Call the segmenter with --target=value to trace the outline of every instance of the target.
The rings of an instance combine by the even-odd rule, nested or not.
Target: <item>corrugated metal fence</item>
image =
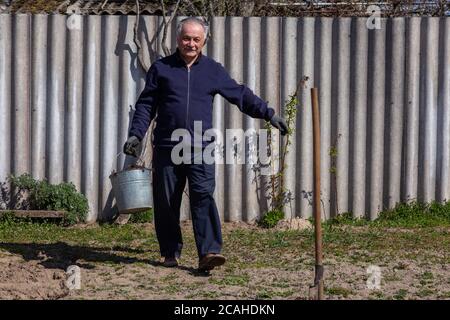
[[[311,108],[309,87],[317,86],[320,92],[322,155],[322,203],[326,219],[338,212],[352,211],[354,216],[376,217],[379,211],[400,201],[415,199],[426,201],[450,199],[450,18],[406,18],[382,19],[380,29],[368,30],[365,18],[266,18],[216,17],[211,22],[212,37],[205,48],[206,54],[223,63],[237,81],[245,83],[279,111],[300,80],[307,79],[300,93],[300,106],[294,140],[289,155],[285,185],[296,197],[286,209],[286,216],[311,217],[313,181]],[[133,36],[134,16],[0,15],[0,180],[4,181],[8,174],[30,172],[35,178],[48,178],[50,182],[71,181],[88,197],[91,209],[89,221],[108,217],[111,213],[112,198],[109,174],[124,167],[125,157],[120,152],[126,138],[133,106],[144,85],[144,73],[139,66]],[[225,220],[253,220],[267,205],[261,186],[254,182],[254,173],[249,165],[217,165],[216,198],[220,213]],[[161,55],[162,17],[142,16],[138,35],[144,47],[144,59],[149,63]],[[216,128],[258,128],[262,123],[243,115],[235,108],[217,97],[214,114]],[[174,47],[177,18],[168,35],[168,42]],[[188,208],[184,200],[182,218],[188,218]]]

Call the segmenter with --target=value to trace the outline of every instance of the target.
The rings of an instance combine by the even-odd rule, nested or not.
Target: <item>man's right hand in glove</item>
[[[132,136],[128,138],[128,139],[125,143],[123,148],[123,152],[128,155],[135,156],[133,157],[138,157],[137,150],[139,146],[140,142],[138,138],[136,136]]]

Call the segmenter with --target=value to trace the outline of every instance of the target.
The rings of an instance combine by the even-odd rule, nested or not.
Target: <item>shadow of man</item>
[[[92,269],[96,267],[91,263],[104,263],[106,262],[120,264],[130,264],[140,262],[156,266],[160,265],[159,261],[147,259],[142,259],[132,256],[125,256],[124,253],[128,253],[136,255],[144,254],[152,251],[118,246],[114,247],[91,247],[75,245],[70,245],[63,242],[57,242],[52,244],[20,243],[0,243],[0,248],[14,254],[21,255],[25,261],[41,261],[38,263],[46,268],[67,270],[68,266],[75,265],[87,269]]]

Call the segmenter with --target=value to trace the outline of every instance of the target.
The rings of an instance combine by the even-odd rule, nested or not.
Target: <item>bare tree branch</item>
[[[102,5],[101,8],[103,10],[105,6],[108,2],[110,0],[105,0]]]
[[[137,50],[137,54],[139,62],[139,63],[146,73],[149,67],[145,62],[142,56],[142,48],[141,43],[138,37],[138,32],[140,16],[139,0],[136,0],[136,20],[134,26],[134,43],[136,44]]]
[[[189,5],[193,10],[197,16],[203,16],[203,15],[197,8],[190,0],[185,0],[185,2],[189,4]]]
[[[176,14],[177,11],[181,0],[178,0],[170,17],[168,21],[166,19],[166,8],[165,10],[164,0],[161,0],[161,5],[163,14],[164,26],[163,33],[163,37],[161,43],[162,48],[164,52],[165,56],[167,56],[171,54],[170,50],[168,48],[166,43],[167,39],[168,28]]]
[[[214,9],[215,5],[213,4],[214,0],[201,0],[201,6],[202,4],[201,12],[193,2],[189,0],[185,0],[184,2],[190,7],[197,17],[202,17],[205,22],[209,25],[212,20],[212,18],[215,14],[214,13]],[[208,33],[207,38],[210,38],[211,34],[210,32],[211,28],[208,28]]]

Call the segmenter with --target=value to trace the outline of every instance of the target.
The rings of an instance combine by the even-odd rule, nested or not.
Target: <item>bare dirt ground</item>
[[[199,275],[196,271],[197,262],[191,226],[188,222],[183,224],[185,247],[179,268],[165,268],[160,264],[156,240],[146,239],[147,235],[154,235],[152,224],[139,225],[140,235],[133,229],[120,240],[114,238],[108,246],[106,236],[104,242],[96,242],[90,238],[78,244],[72,240],[13,241],[6,235],[0,241],[0,299],[263,299],[308,299],[310,286],[314,276],[314,250],[312,232],[269,231],[241,223],[224,225],[224,253],[228,259],[227,264],[212,271],[210,276]],[[347,227],[328,231],[328,238],[324,237],[325,295],[326,299],[450,299],[450,256],[449,252],[450,228],[435,229],[431,232],[412,230],[373,230],[363,227]],[[66,268],[72,264],[81,268],[81,290],[69,290],[66,284]],[[366,281],[374,279],[374,274],[366,272],[371,265],[379,267],[380,273],[379,288],[375,279],[371,288]],[[87,231],[95,236],[98,227],[89,227]],[[74,232],[78,235],[85,231],[79,226]]]
[[[65,284],[66,275],[62,270],[46,268],[37,261],[26,261],[20,256],[8,252],[0,251],[0,299],[58,299],[69,295],[69,290]]]

